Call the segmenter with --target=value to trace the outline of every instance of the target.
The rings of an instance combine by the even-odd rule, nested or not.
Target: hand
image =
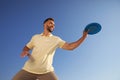
[[[34,57],[30,54],[27,55],[31,61],[35,61]]]
[[[31,55],[29,53],[29,51],[23,51],[20,56],[23,58],[23,57]]]
[[[81,37],[87,37],[89,31],[90,30],[86,31],[83,32],[83,36]]]

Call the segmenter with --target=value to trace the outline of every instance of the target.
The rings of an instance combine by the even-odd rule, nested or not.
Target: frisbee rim
[[[88,34],[91,35],[96,34],[101,31],[101,27],[102,28],[100,24],[95,22],[89,24],[85,27],[84,31],[88,31]]]

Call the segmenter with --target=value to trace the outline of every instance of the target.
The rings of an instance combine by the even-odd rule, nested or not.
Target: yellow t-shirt
[[[23,68],[25,70],[32,73],[38,74],[42,74],[52,71],[54,71],[54,69],[52,65],[53,59],[54,54],[56,49],[57,48],[59,47],[60,48],[64,45],[65,41],[58,37],[51,34],[49,34],[51,35],[47,37],[42,35],[43,34],[36,34],[36,36],[35,34],[29,42],[28,42],[26,46],[31,49],[32,49],[32,53],[31,54],[34,60],[30,60],[30,59],[26,62]]]

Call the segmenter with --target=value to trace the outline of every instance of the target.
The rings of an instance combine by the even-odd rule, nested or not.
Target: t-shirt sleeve
[[[26,45],[29,49],[32,49],[34,45],[33,46],[34,39],[34,35],[31,39]]]
[[[65,43],[65,41],[60,38],[59,37],[59,42],[58,47],[61,48],[62,48]]]

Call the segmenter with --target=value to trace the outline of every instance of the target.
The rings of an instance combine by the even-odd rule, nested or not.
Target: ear
[[[43,28],[46,28],[47,24],[43,24]]]
[[[46,25],[44,22],[43,26],[45,27]]]

